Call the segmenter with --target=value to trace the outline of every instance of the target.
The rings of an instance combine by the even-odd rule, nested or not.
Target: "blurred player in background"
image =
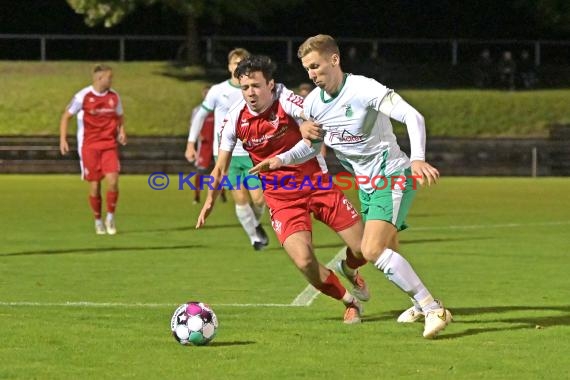
[[[357,296],[362,300],[369,300],[369,294],[365,283],[356,268],[366,263],[360,254],[360,249],[363,226],[359,215],[345,196],[331,181],[320,161],[314,158],[302,164],[286,166],[272,174],[272,178],[265,181],[264,196],[269,207],[273,227],[280,242],[293,262],[311,284],[323,293],[344,303],[345,307],[344,322],[348,324],[360,322],[361,306]],[[290,149],[302,139],[296,119],[301,118],[303,99],[272,80],[275,66],[267,56],[251,56],[238,63],[235,75],[239,80],[244,98],[230,109],[223,127],[218,159],[211,175],[215,178],[212,186],[216,189],[230,163],[232,152],[238,141],[243,141],[243,146],[255,163]],[[318,262],[313,249],[311,214],[337,232],[347,245],[347,263],[352,269],[350,279],[354,295],[347,291],[333,272]],[[197,223],[197,228],[201,227],[212,210],[219,192],[210,190]],[[309,178],[312,184],[295,190],[295,184],[304,183]],[[290,177],[290,182],[283,183]]]
[[[67,140],[67,135],[69,120],[76,114],[78,126],[77,134],[78,148],[83,179],[89,181],[89,203],[95,218],[95,230],[97,234],[117,234],[114,215],[118,199],[118,182],[120,167],[117,141],[122,145],[128,143],[123,122],[123,108],[119,95],[111,87],[113,75],[112,69],[108,66],[103,64],[97,64],[92,71],[92,84],[76,93],[61,117],[60,124],[60,151],[63,156],[69,152],[69,146]],[[107,182],[106,200],[107,212],[105,223],[101,220],[102,211],[101,182],[104,177]]]
[[[195,164],[197,172],[194,178],[195,193],[194,196],[194,204],[200,203],[200,194],[201,190],[200,185],[201,177],[208,172],[213,158],[214,130],[214,115],[211,111],[204,120],[197,145],[196,158]],[[192,121],[201,107],[199,104],[192,111],[190,122]],[[205,98],[211,86],[208,85],[202,88],[202,99]],[[224,190],[221,194],[222,201],[226,201]]]
[[[304,113],[308,120],[300,127],[305,140],[290,151],[258,165],[272,169],[295,162],[301,162],[314,156],[320,149],[318,141],[323,141],[334,151],[342,165],[353,174],[368,179],[368,183],[360,183],[359,192],[361,211],[365,224],[361,254],[399,288],[411,297],[414,306],[399,315],[398,322],[414,322],[425,317],[423,337],[432,338],[452,321],[451,313],[438,301],[434,298],[405,258],[399,254],[398,232],[406,228],[405,219],[415,194],[414,179],[419,178],[419,184],[436,182],[440,172],[425,161],[425,125],[423,116],[398,95],[375,80],[359,75],[345,74],[341,68],[340,53],[336,41],[328,35],[318,35],[308,39],[299,47],[298,55],[310,79],[318,86],[305,98]],[[400,150],[393,132],[390,117],[406,125],[411,145],[411,159]],[[394,176],[401,176],[401,182],[384,186],[382,182],[373,182],[375,178],[379,181],[388,180]]]
[[[304,82],[306,83],[300,83],[299,88],[297,94],[303,97],[304,98],[312,91],[314,87],[312,84]]]
[[[245,186],[236,186],[248,175],[248,171],[253,165],[248,154],[243,148],[241,142],[237,143],[227,175],[233,188],[230,192],[235,202],[235,208],[237,217],[248,236],[251,244],[255,250],[260,250],[268,245],[268,237],[261,224],[261,219],[265,208],[265,204],[261,187],[256,190],[248,191]],[[224,118],[232,104],[240,100],[242,96],[238,80],[232,74],[239,62],[249,56],[249,52],[241,47],[228,52],[228,70],[231,76],[228,80],[212,86],[202,103],[201,107],[192,120],[185,155],[188,161],[194,161],[196,157],[195,145],[205,120],[209,113],[214,112],[214,156],[218,156],[219,137]]]

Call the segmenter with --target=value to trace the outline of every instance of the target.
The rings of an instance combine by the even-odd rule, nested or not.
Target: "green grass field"
[[[429,136],[478,137],[502,136],[513,137],[547,136],[549,124],[570,122],[567,110],[570,99],[570,89],[510,92],[469,90],[397,90],[425,116]],[[118,63],[111,63],[115,71],[114,87],[120,92],[124,105],[127,130],[130,135],[187,135],[189,117],[194,106],[200,103],[201,89],[208,79],[200,68],[174,69],[165,62],[136,62]],[[75,92],[89,84],[91,63],[81,62],[22,62],[0,61],[0,74],[4,88],[0,93],[0,135],[58,135],[59,117]],[[175,79],[194,75],[202,80],[186,81]],[[299,83],[286,83],[289,88],[295,88]],[[397,127],[395,133],[403,133],[403,128]]]
[[[411,228],[401,234],[402,251],[437,297],[442,298],[456,319],[434,342],[421,338],[423,324],[399,325],[394,319],[410,302],[371,265],[362,270],[373,292],[361,325],[346,326],[342,322],[343,308],[336,302],[321,295],[308,307],[292,307],[292,302],[307,286],[274,239],[268,250],[254,253],[234,216],[232,203],[219,204],[204,230],[193,229],[200,206],[191,204],[191,194],[172,185],[162,192],[149,189],[146,176],[122,176],[116,236],[95,236],[87,204],[87,185],[76,176],[0,176],[0,232],[0,359],[0,379],[106,379],[129,378],[162,379],[291,379],[391,378],[526,379],[567,379],[570,348],[569,256],[570,179],[444,178],[438,186],[420,191],[408,221]],[[170,316],[178,304],[191,299],[211,303],[221,322],[217,337],[209,347],[189,347],[176,344],[169,331]],[[317,255],[326,263],[343,248],[336,235],[318,223],[314,230]]]

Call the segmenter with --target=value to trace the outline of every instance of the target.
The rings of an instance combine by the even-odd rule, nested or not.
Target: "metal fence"
[[[178,60],[182,57],[185,47],[185,36],[83,35],[0,34],[0,60],[101,60],[124,61]],[[475,62],[483,49],[489,49],[496,60],[506,50],[512,51],[517,58],[522,50],[527,50],[533,58],[536,67],[544,64],[563,65],[570,62],[570,40],[505,40],[431,39],[355,38],[345,38],[339,37],[338,41],[343,54],[352,47],[357,53],[359,59],[368,59],[373,51],[382,59],[389,62],[447,63],[455,66],[465,63]],[[304,37],[258,36],[207,36],[200,39],[202,58],[206,63],[213,65],[225,65],[227,51],[237,46],[244,47],[252,51],[269,54],[279,61],[291,64],[296,61],[296,50]]]

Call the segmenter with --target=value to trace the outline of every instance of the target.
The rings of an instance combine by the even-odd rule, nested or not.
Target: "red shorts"
[[[113,173],[118,173],[120,170],[120,165],[118,152],[118,148],[103,149],[105,150],[89,148],[84,146],[82,148],[81,160],[82,178],[88,181],[100,181],[106,174]]]
[[[344,194],[335,184],[331,189],[320,189],[312,191],[308,193],[298,192],[299,196],[292,199],[276,199],[270,196],[265,196],[266,201],[269,208],[272,225],[281,244],[293,233],[301,231],[312,231],[311,212],[316,219],[322,222],[337,232],[347,229],[357,223],[361,220],[358,213]]]
[[[197,153],[196,166],[198,169],[205,170],[209,168],[212,162],[213,156],[213,141],[209,140],[201,140],[199,144]]]

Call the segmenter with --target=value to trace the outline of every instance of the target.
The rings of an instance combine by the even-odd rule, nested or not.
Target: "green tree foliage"
[[[214,23],[221,24],[226,17],[237,17],[256,25],[262,25],[264,16],[280,11],[279,8],[298,5],[302,0],[251,0],[240,2],[229,0],[106,0],[67,0],[68,4],[79,14],[83,14],[86,25],[93,26],[102,24],[106,27],[111,27],[119,23],[129,14],[138,8],[159,3],[171,8],[186,17],[187,40],[185,57],[189,64],[198,64],[199,51],[197,20],[202,17],[209,17]]]

